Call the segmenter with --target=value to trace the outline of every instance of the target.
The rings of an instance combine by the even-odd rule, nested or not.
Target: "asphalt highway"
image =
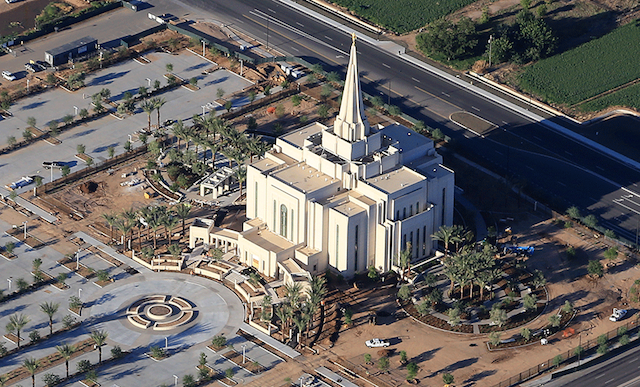
[[[404,60],[401,55],[382,49],[384,43],[372,45],[362,40],[358,40],[358,58],[363,90],[367,93],[380,96],[401,108],[404,112],[424,121],[427,125],[439,127],[456,142],[457,146],[485,161],[492,170],[540,191],[561,206],[575,205],[600,217],[600,224],[635,242],[640,210],[640,171],[556,132],[549,128],[499,104]],[[325,71],[337,71],[343,76],[351,40],[349,34],[316,18],[291,8],[276,0],[174,0],[170,2],[195,11],[206,20],[208,15],[256,39],[263,49],[267,46],[280,52],[301,57],[312,63],[322,63]],[[495,124],[497,128],[480,136],[450,121],[450,114],[461,111],[468,112]],[[186,17],[195,18],[194,11]]]

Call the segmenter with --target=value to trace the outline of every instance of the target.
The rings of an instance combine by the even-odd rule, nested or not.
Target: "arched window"
[[[283,203],[280,207],[280,235],[286,238],[287,236],[287,209],[286,207]]]

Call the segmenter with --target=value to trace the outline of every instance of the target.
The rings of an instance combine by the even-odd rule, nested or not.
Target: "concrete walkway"
[[[96,247],[107,254],[117,259],[140,272],[151,271],[151,270],[144,266],[138,263],[132,259],[124,255],[117,252],[112,248],[99,241],[83,232],[80,231],[75,233],[74,235],[79,238],[88,243]]]
[[[17,204],[26,209],[50,223],[54,223],[58,221],[58,218],[50,213],[39,207],[33,203],[18,196],[14,199],[11,199]],[[9,198],[10,192],[4,188],[0,188],[0,196],[5,198]]]
[[[276,349],[287,356],[293,359],[301,355],[301,354],[288,346],[254,328],[247,323],[243,323],[240,328],[240,329],[257,338],[266,344]]]

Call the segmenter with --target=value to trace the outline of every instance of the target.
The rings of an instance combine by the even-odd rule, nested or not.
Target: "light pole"
[[[30,81],[27,77],[26,81],[27,89],[27,95],[29,92],[29,83]]]
[[[24,234],[24,239],[26,242],[27,234],[27,225],[28,221],[24,221],[22,222]]]
[[[151,79],[149,78],[144,78],[146,79],[148,83],[148,86],[150,89],[151,85]]]
[[[76,271],[80,270],[79,269],[79,261],[80,255],[79,257],[80,249],[78,249],[78,251],[76,253]]]
[[[78,298],[81,299],[81,293],[83,289],[81,288],[79,288],[78,291]]]
[[[174,375],[173,376],[175,380],[175,381],[174,385],[177,386],[178,386],[178,376]]]
[[[8,287],[8,291],[10,292],[11,290],[12,278],[11,276],[7,279],[9,284]]]
[[[205,115],[205,110],[206,106],[204,105],[200,106],[202,107],[202,116],[204,119]]]
[[[391,83],[391,79],[389,79],[388,86],[388,105],[390,105],[390,93]]]
[[[243,363],[244,365],[246,361],[245,352],[246,346],[244,345],[242,345],[243,355]]]
[[[77,106],[73,106],[74,110],[74,115],[77,116],[78,114],[78,108]]]
[[[267,14],[267,33],[266,46],[267,51],[269,47],[269,29],[270,15]]]
[[[488,41],[489,45],[489,68],[491,67],[492,59],[492,36],[491,34]]]
[[[165,350],[168,350],[168,337],[165,337]]]
[[[243,72],[243,61],[244,60],[240,59],[241,67],[240,72],[240,76],[242,76]]]
[[[202,40],[202,56],[205,57],[205,50],[206,44],[205,40]]]

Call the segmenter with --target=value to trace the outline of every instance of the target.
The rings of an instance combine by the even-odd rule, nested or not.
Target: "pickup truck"
[[[375,338],[365,342],[365,345],[370,348],[384,347],[388,347],[390,344],[388,341],[376,338]]]
[[[19,180],[15,182],[13,182],[7,187],[11,190],[15,190],[22,187],[26,186],[32,183],[33,181],[34,180],[30,177],[27,176],[23,177]]]

